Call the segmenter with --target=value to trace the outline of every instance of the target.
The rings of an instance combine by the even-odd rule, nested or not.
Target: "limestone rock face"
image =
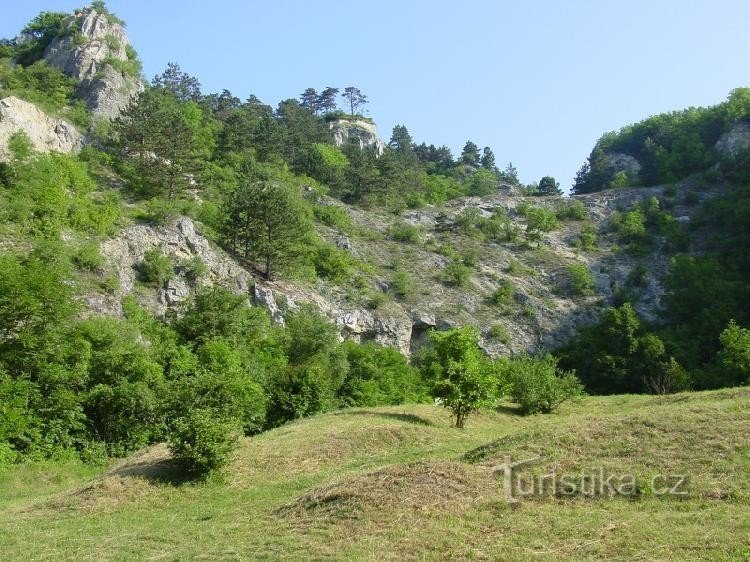
[[[36,105],[12,96],[0,100],[0,161],[7,160],[10,156],[8,149],[8,142],[14,133],[23,132],[28,136],[35,150],[42,152],[56,151],[66,153],[77,152],[82,146],[83,137],[72,124],[64,120],[52,117],[43,112]]]
[[[88,9],[70,16],[64,24],[67,33],[52,40],[43,57],[52,66],[80,81],[79,94],[88,104],[94,116],[110,119],[117,117],[133,96],[143,90],[143,85],[139,78],[127,76],[112,66],[111,61],[127,61],[129,41],[123,27],[105,14],[101,14],[92,9]]]
[[[750,123],[742,121],[735,124],[731,130],[721,136],[717,142],[715,147],[718,152],[723,155],[732,156],[736,155],[740,151],[750,147]]]
[[[357,120],[351,121],[343,119],[339,119],[331,122],[329,125],[336,146],[340,147],[352,142],[357,142],[361,150],[372,147],[378,156],[382,155],[385,149],[385,143],[379,136],[375,124],[364,120]]]
[[[637,178],[641,169],[641,165],[636,158],[628,154],[622,153],[607,153],[607,156],[615,174],[621,172],[625,172],[633,178]]]
[[[116,237],[103,242],[100,249],[110,268],[118,278],[122,294],[131,293],[134,289],[138,273],[137,269],[147,251],[157,248],[176,265],[176,276],[164,286],[158,288],[154,299],[140,303],[149,308],[158,316],[163,317],[169,307],[178,305],[192,294],[194,287],[187,279],[186,272],[178,265],[194,258],[199,258],[209,271],[204,279],[199,280],[198,284],[218,284],[237,294],[248,295],[252,279],[248,272],[223,252],[212,247],[206,238],[196,232],[193,222],[189,218],[181,217],[162,227],[137,225],[126,228]],[[108,313],[119,314],[119,308],[114,306]]]

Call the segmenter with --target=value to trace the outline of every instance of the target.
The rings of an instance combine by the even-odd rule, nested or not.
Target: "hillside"
[[[224,483],[175,486],[164,447],[155,445],[99,473],[74,464],[28,465],[2,477],[0,501],[0,548],[5,560],[54,559],[76,560],[144,558],[407,560],[417,559],[538,560],[627,559],[672,560],[696,559],[745,560],[750,553],[750,495],[750,390],[739,389],[658,397],[623,396],[585,399],[547,418],[517,416],[511,407],[481,414],[463,431],[450,428],[445,410],[429,405],[346,410],[301,421],[242,441]],[[601,466],[607,475],[633,475],[638,486],[633,496],[522,497],[516,506],[506,503],[502,481],[490,473],[506,456],[516,460],[542,457],[519,472],[525,479],[549,473],[598,475]],[[649,483],[657,475],[687,475],[686,496],[653,495]]]
[[[568,196],[551,175],[525,185],[511,162],[501,168],[492,149],[467,140],[461,153],[415,140],[404,124],[384,136],[366,110],[368,97],[355,86],[310,88],[271,107],[251,93],[208,92],[175,62],[149,81],[120,19],[99,0],[71,13],[41,12],[12,39],[0,39],[0,560],[188,559],[493,560],[663,559],[750,560],[750,88],[736,88],[714,106],[652,116],[599,138]]]

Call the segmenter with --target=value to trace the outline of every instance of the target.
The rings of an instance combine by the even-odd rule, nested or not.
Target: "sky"
[[[656,113],[719,103],[733,88],[750,85],[750,0],[632,0],[624,3],[605,0],[462,0],[376,0],[355,2],[339,0],[212,0],[108,0],[108,8],[126,21],[128,34],[144,64],[144,73],[149,80],[173,61],[200,80],[205,93],[227,90],[244,100],[252,93],[270,105],[298,96],[306,88],[357,86],[370,100],[366,110],[387,142],[394,125],[405,124],[415,141],[449,146],[457,156],[467,140],[492,148],[501,169],[511,160],[526,184],[552,174],[566,189],[600,135]],[[71,11],[87,0],[6,0],[0,25],[0,37],[12,37],[40,10]]]

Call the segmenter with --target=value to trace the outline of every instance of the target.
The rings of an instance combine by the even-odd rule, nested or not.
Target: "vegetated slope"
[[[750,389],[740,388],[665,397],[625,396],[590,398],[564,407],[554,416],[518,417],[510,408],[476,416],[465,431],[450,428],[447,411],[429,405],[347,410],[294,423],[243,441],[224,484],[173,485],[166,449],[158,444],[92,479],[76,465],[47,467],[44,480],[33,464],[4,475],[0,495],[0,547],[6,559],[194,558],[200,556],[225,559],[479,559],[664,559],[746,559],[750,551]],[[610,497],[607,493],[523,496],[515,506],[507,503],[504,485],[492,470],[508,456],[514,461],[541,457],[519,471],[525,483],[548,473],[580,475],[632,475],[638,487],[632,495]],[[656,475],[688,477],[682,495],[661,495],[650,484]]]

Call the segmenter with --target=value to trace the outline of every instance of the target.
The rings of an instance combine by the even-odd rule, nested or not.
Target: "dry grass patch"
[[[464,511],[477,502],[490,498],[496,493],[497,486],[489,471],[481,467],[446,461],[431,461],[389,466],[372,472],[313,488],[277,510],[281,515],[316,518],[327,517],[338,519],[356,519],[364,517],[372,517],[384,512],[405,511],[417,512],[423,515],[433,512],[442,513]]]

